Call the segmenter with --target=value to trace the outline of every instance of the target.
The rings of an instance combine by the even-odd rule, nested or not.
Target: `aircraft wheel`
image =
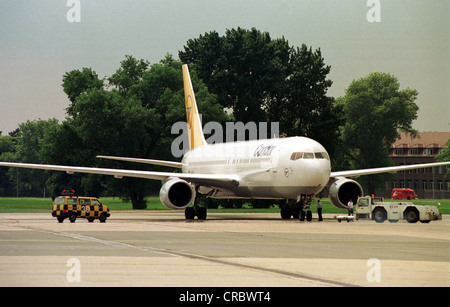
[[[312,221],[312,211],[308,210],[306,213],[306,217],[307,221]]]
[[[306,214],[305,211],[301,210],[299,215],[299,219],[300,221],[304,221],[305,219]]]
[[[205,220],[207,216],[207,208],[203,207],[199,207],[197,210],[197,216],[199,220]]]
[[[185,218],[189,220],[190,220],[194,219],[195,215],[195,211],[193,207],[188,207],[186,208],[185,209]]]
[[[291,209],[287,207],[282,207],[280,211],[281,217],[283,219],[290,219],[292,214],[291,213]]]
[[[294,219],[299,219],[300,213],[300,209],[301,208],[296,207],[292,208],[292,215]]]

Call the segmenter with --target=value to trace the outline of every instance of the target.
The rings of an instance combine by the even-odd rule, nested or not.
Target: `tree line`
[[[118,161],[97,159],[96,154],[154,159],[173,160],[170,152],[171,144],[175,136],[171,134],[172,123],[185,120],[184,96],[181,69],[182,63],[188,63],[199,109],[204,123],[211,121],[222,123],[229,121],[254,122],[279,122],[279,133],[286,136],[306,136],[321,142],[332,157],[333,170],[386,166],[392,164],[387,155],[389,145],[395,141],[399,131],[405,131],[414,136],[417,132],[410,125],[417,116],[418,107],[415,102],[418,94],[416,90],[408,88],[402,90],[396,77],[387,73],[375,72],[350,83],[343,97],[334,98],[326,95],[333,82],[327,77],[332,68],[325,63],[320,48],[314,50],[304,44],[299,47],[290,46],[285,37],[273,39],[268,33],[256,29],[228,29],[223,36],[213,31],[188,41],[175,60],[169,53],[158,63],[151,64],[146,60],[127,55],[118,68],[111,76],[102,78],[91,68],[83,68],[66,72],[62,78],[62,88],[70,102],[66,110],[66,119],[60,123],[57,119],[27,121],[7,135],[0,135],[0,160],[5,161],[148,170],[148,166]],[[113,195],[131,200],[134,208],[146,208],[145,196],[159,193],[160,182],[133,178],[116,179],[110,176],[95,175],[7,168],[0,168],[0,196],[54,196],[59,195],[62,189],[72,188],[83,194],[95,196]],[[382,176],[366,176],[362,184],[372,192],[384,181]],[[168,170],[163,167],[153,167],[152,170]],[[230,206],[239,206],[240,202],[232,202]]]

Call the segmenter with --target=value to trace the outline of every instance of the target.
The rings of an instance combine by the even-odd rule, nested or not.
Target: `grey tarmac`
[[[400,222],[378,224],[372,221],[360,220],[349,223],[339,223],[333,218],[335,214],[325,214],[324,222],[318,222],[315,215],[312,222],[300,222],[296,220],[281,220],[279,214],[265,213],[209,213],[207,220],[184,220],[184,212],[174,211],[115,211],[105,223],[90,223],[82,218],[73,223],[66,221],[61,224],[48,214],[34,213],[0,213],[0,286],[140,286],[163,287],[240,287],[365,286],[369,287],[386,286],[450,286],[450,216],[444,216],[442,221],[434,221],[428,224]]]

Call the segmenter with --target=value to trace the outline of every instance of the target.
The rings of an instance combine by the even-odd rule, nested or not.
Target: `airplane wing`
[[[415,169],[432,167],[448,165],[450,164],[450,162],[440,162],[436,163],[432,163],[420,164],[408,165],[398,166],[386,167],[366,169],[356,170],[343,171],[331,172],[330,176],[331,178],[338,177],[358,177],[362,175],[367,175],[383,173],[394,173],[399,171]]]
[[[0,162],[0,166],[25,168],[60,171],[64,171],[69,174],[80,173],[84,173],[106,175],[110,175],[120,179],[124,177],[130,177],[147,179],[164,180],[171,177],[175,178],[179,178],[195,184],[198,184],[206,186],[222,188],[233,188],[239,186],[240,178],[239,176],[231,174],[201,174],[183,173],[163,172],[147,171],[131,170],[84,167],[66,166],[56,165],[34,164],[22,163]]]
[[[148,159],[134,158],[124,157],[108,156],[98,155],[97,158],[115,160],[125,161],[130,162],[143,163],[156,165],[172,167],[177,168],[182,168],[183,164],[180,162],[169,161],[159,160]]]

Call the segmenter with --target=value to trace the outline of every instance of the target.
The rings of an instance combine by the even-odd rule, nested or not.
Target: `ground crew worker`
[[[348,216],[353,216],[353,203],[352,199],[350,199],[347,205],[348,209]]]
[[[323,221],[322,216],[322,204],[319,198],[317,204],[317,209],[318,217],[319,217],[318,221]]]

